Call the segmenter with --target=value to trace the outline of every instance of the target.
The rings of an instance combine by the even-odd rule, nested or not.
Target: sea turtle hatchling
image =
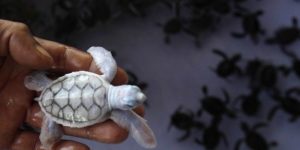
[[[40,137],[40,140],[45,149],[51,149],[54,143],[60,139],[63,133],[59,124],[70,127],[79,128],[89,126],[110,119],[117,123],[120,126],[128,130],[135,140],[142,146],[146,148],[154,148],[156,144],[155,136],[144,119],[131,110],[145,101],[146,97],[137,86],[129,85],[114,86],[110,84],[110,82],[116,74],[117,66],[110,52],[101,47],[90,47],[87,51],[93,58],[97,66],[104,75],[100,75],[85,71],[79,71],[70,73],[58,78],[53,81],[46,76],[44,72],[33,72],[24,79],[25,86],[29,89],[42,92],[40,96],[36,98],[44,114]]]

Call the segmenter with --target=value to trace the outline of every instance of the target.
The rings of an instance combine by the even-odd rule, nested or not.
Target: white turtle
[[[156,142],[155,137],[152,131],[148,126],[145,120],[132,111],[131,109],[143,103],[146,99],[146,97],[137,86],[129,85],[114,86],[109,83],[115,75],[117,69],[117,65],[110,52],[101,47],[90,47],[87,52],[90,53],[97,66],[104,75],[99,75],[94,73],[83,71],[73,72],[65,75],[53,81],[48,78],[43,72],[35,72],[27,76],[24,81],[26,87],[31,90],[42,91],[40,96],[36,98],[44,114],[44,117],[41,131],[40,138],[42,144],[45,148],[50,149],[54,143],[60,139],[62,135],[62,131],[58,124],[71,127],[79,128],[84,127],[110,119],[129,131],[135,140],[142,146],[146,148],[152,148],[156,147]]]

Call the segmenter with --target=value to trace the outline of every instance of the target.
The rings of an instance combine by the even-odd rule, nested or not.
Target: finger
[[[123,141],[128,137],[128,131],[120,127],[112,121],[111,120],[107,120],[107,121],[90,126],[82,128],[76,128],[64,127],[64,130],[65,134],[78,137],[84,138],[101,142],[106,143],[119,143]]]
[[[39,42],[44,49],[51,55],[54,61],[54,66],[52,66],[52,69],[59,71],[70,72],[82,70],[89,70],[90,66],[92,62],[92,57],[88,54],[76,48],[65,45],[55,42],[39,38],[34,38]]]
[[[110,120],[107,121],[83,128],[74,128],[64,127],[64,130],[66,134],[78,137],[81,137],[106,143],[119,143],[125,140],[128,136],[128,131],[124,129],[119,126],[114,122]],[[140,106],[142,107],[137,107],[134,111],[143,116],[144,114],[144,107]]]
[[[14,141],[11,146],[11,149],[14,150],[19,150],[23,149],[30,150],[28,149],[32,150],[34,149],[36,145],[38,140],[39,140],[38,135],[32,132],[26,131],[22,132],[21,132],[17,134],[15,139],[14,140]]]
[[[39,140],[39,135],[36,133],[31,132],[27,131],[21,131],[16,137],[14,142],[11,147],[11,150],[41,150],[43,149],[41,144]],[[66,149],[79,150],[89,150],[89,148],[85,145],[78,142],[66,140],[62,140],[58,142],[53,146],[53,150],[62,150]]]
[[[114,78],[111,83],[114,85],[122,85],[128,83],[128,76],[126,72],[122,68],[118,68],[117,71],[117,72]]]
[[[58,71],[70,72],[82,70],[90,71],[95,73],[102,74],[96,66],[94,61],[92,61],[93,59],[89,54],[73,47],[64,45],[59,43],[39,38],[34,38],[41,44],[52,57],[55,63],[52,69]],[[118,69],[116,75],[112,83],[118,85],[127,83],[128,79],[128,77],[126,73],[123,69],[119,68]]]
[[[9,54],[17,63],[30,68],[37,69],[43,69],[48,68],[53,65],[53,60],[46,50],[40,46],[35,40],[30,32],[30,31],[26,25],[21,23],[14,22],[3,20],[0,19],[0,56],[6,56]]]
[[[89,150],[89,147],[81,143],[73,141],[67,140],[62,140],[60,141],[55,144],[53,149],[56,150]]]
[[[83,128],[74,128],[64,127],[64,133],[68,135],[75,136],[107,143],[117,143],[121,142],[127,138],[128,134],[128,132],[124,129],[118,126],[117,124],[110,120],[107,120],[107,121]],[[42,124],[42,117],[40,108],[38,104],[34,104],[28,111],[26,119],[26,121],[29,125],[33,127],[40,128]],[[144,113],[144,108],[145,107],[141,106],[133,110],[136,112],[143,117]]]

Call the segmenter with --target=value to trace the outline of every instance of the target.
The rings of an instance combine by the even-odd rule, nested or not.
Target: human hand
[[[38,133],[21,130],[20,127],[24,122],[35,128],[41,128],[42,120],[40,113],[40,109],[37,103],[32,100],[37,97],[37,93],[29,90],[24,86],[24,77],[29,74],[32,70],[46,70],[52,72],[66,73],[81,70],[89,71],[101,74],[98,70],[90,55],[86,53],[69,46],[35,37],[30,32],[27,26],[23,24],[4,20],[0,20],[0,140],[0,150],[5,149],[24,150],[41,149]],[[75,128],[63,127],[65,134],[89,139],[107,143],[119,143],[127,138],[128,132],[110,120],[83,128]],[[90,149],[85,145],[74,141],[62,140],[53,145],[55,150],[61,149],[84,150]],[[117,73],[112,83],[116,85],[125,84],[128,79],[124,70],[119,67]],[[139,107],[134,110],[140,115],[143,115],[144,111],[143,107]]]

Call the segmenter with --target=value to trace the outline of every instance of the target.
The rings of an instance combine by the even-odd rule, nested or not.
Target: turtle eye
[[[144,94],[143,94],[139,92],[137,93],[135,93],[123,99],[126,106],[131,107],[129,108],[133,108],[140,104],[144,102],[145,99],[144,96],[145,98]]]
[[[126,109],[131,109],[135,107],[136,107],[136,103],[128,103],[124,105],[128,108]]]
[[[126,98],[124,100],[123,98],[122,105],[123,105],[122,108],[124,110],[128,110],[136,107],[137,105],[137,101],[133,100],[135,99],[130,99]]]

